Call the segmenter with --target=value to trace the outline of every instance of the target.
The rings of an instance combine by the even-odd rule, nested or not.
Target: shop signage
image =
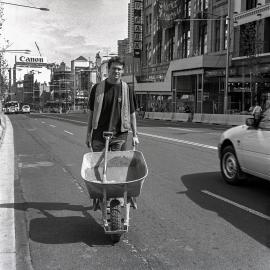
[[[134,49],[134,57],[136,57],[140,58],[142,49],[142,16],[143,4],[143,0],[135,0],[134,3],[134,36],[133,34],[134,41],[133,45]]]
[[[170,27],[174,24],[174,20],[180,18],[181,16],[181,9],[182,11],[181,5],[181,1],[179,0],[159,0],[157,1],[158,5],[158,9],[159,19],[163,27]]]
[[[16,64],[23,65],[46,65],[47,63],[47,62],[46,58],[42,57],[28,56],[22,55],[18,57],[16,57]]]

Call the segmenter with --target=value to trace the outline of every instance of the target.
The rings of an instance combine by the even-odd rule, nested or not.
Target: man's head
[[[108,62],[108,76],[109,82],[114,83],[116,83],[120,81],[121,76],[123,73],[125,64],[123,60],[119,57],[112,57]]]

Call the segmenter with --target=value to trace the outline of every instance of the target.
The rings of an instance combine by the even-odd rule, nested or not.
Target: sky
[[[99,51],[101,56],[107,55],[111,53],[117,53],[117,40],[128,38],[128,4],[129,0],[31,0],[11,0],[10,3],[49,8],[50,12],[42,11],[36,9],[20,7],[4,4],[4,16],[5,20],[3,26],[4,38],[8,40],[11,45],[10,49],[27,49],[31,50],[30,56],[40,56],[35,44],[36,41],[42,56],[46,58],[49,63],[61,63],[63,60],[69,67],[71,61],[82,55],[94,62],[96,53]],[[8,53],[7,60],[11,63],[15,59],[14,54]]]

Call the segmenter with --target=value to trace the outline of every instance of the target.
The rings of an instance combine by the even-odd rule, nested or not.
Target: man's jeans
[[[126,140],[111,140],[109,144],[109,149],[107,150],[116,151],[125,151],[126,149]],[[105,141],[93,140],[92,142],[92,146],[93,152],[102,152],[104,150],[105,146]]]

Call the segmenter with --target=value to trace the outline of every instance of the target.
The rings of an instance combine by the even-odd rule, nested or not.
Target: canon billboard
[[[16,60],[16,64],[19,65],[46,65],[47,63],[47,62],[46,58],[42,57],[28,56],[22,55],[18,57],[17,55]]]

